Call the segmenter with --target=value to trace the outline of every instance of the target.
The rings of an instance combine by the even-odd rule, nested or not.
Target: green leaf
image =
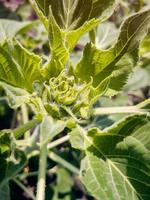
[[[90,91],[89,97],[90,101],[90,105],[93,105],[95,102],[96,104],[96,102],[99,98],[101,96],[105,94],[110,84],[111,77],[112,76],[108,77],[101,82],[96,88],[92,87]]]
[[[119,172],[112,163],[111,161],[107,161],[107,163],[104,162],[91,153],[88,152],[86,157],[81,166],[82,170],[82,180],[85,185],[87,188],[96,199],[101,200],[108,200],[106,199],[117,200],[115,199],[123,200],[127,199],[132,200],[136,200],[140,199],[136,196],[136,193],[134,189],[128,181],[123,175],[121,177]],[[124,185],[122,188],[122,184]]]
[[[63,35],[59,37],[64,39],[61,40],[66,42],[69,50],[71,51],[74,47],[77,42],[82,35],[91,30],[101,22],[107,19],[112,13],[115,7],[115,0],[106,0],[108,1],[100,0],[75,0],[77,1],[71,0],[45,0],[44,2],[40,0],[30,0],[31,3],[41,20],[44,24],[47,30],[48,30],[48,17],[53,15],[54,19],[50,17],[50,21],[54,21],[55,18],[55,24],[57,24],[60,29]],[[53,33],[52,36],[50,33],[50,37],[53,37]],[[60,31],[58,31],[59,35],[60,35]],[[54,66],[57,63],[53,63]],[[95,18],[99,18],[100,19],[95,19]],[[51,9],[48,8],[50,7]]]
[[[45,16],[49,16],[49,6],[51,6],[53,14],[56,20],[60,27],[61,28],[67,30],[72,30],[81,26],[88,18],[92,8],[92,1],[90,0],[86,0],[86,2],[85,4],[85,0],[75,0],[77,1],[71,0],[61,0],[63,1],[57,0],[48,0],[44,1],[36,0],[36,1],[41,9]]]
[[[7,130],[4,130],[0,132],[0,153],[4,155],[4,157],[10,156],[10,151],[11,153],[10,147],[11,141],[10,137],[11,135],[11,131]],[[2,175],[3,177],[3,174]]]
[[[107,21],[103,23],[98,26],[96,32],[96,44],[95,44],[98,49],[106,49],[108,48],[115,43],[118,37],[119,32],[114,23],[110,22],[107,22]]]
[[[9,180],[19,173],[23,167],[27,164],[27,159],[25,153],[18,149],[17,148],[14,155],[14,159],[12,161],[12,159],[7,161],[7,163],[5,171],[5,176],[3,180],[2,181],[1,183],[0,181],[0,187],[2,184],[2,186],[7,184]]]
[[[7,183],[8,185],[8,181],[17,174],[18,174],[20,170],[24,167],[27,161],[25,154],[21,150],[16,147],[15,140],[11,131],[10,131],[5,130],[0,132],[0,167],[1,171],[0,180],[0,188],[4,187]]]
[[[70,52],[72,50],[82,35],[83,35],[87,32],[88,32],[97,26],[99,23],[100,22],[99,19],[91,19],[91,20],[86,22],[79,28],[75,30],[71,31],[70,30],[67,34],[66,32],[66,38],[67,44],[69,48]]]
[[[98,18],[99,16],[101,21],[102,21],[106,19],[112,14],[114,6],[115,6],[115,0],[106,0],[108,1],[100,0],[75,0],[77,1],[71,0],[44,0],[46,1],[38,0],[34,0],[36,1],[39,8],[42,12],[44,16],[48,17],[49,15],[49,6],[51,6],[54,17],[57,23],[61,29],[63,29],[67,31],[74,30],[80,27],[87,21],[93,18]]]
[[[124,85],[127,83],[129,75],[133,70],[131,69],[133,69],[135,65],[134,66],[134,61],[132,57],[131,56],[126,54],[126,55],[122,57],[120,61],[116,64],[115,69],[112,73],[111,76],[110,81],[109,88],[106,92],[105,95],[108,96],[113,96],[115,95],[122,90]]]
[[[138,90],[147,86],[150,85],[150,66],[148,66],[144,68],[138,67],[136,67],[135,70],[134,70],[132,75],[130,76],[128,81],[124,89],[126,91],[124,92],[131,91],[129,92],[133,91]]]
[[[113,93],[114,94],[122,89],[122,88],[127,81],[128,76],[130,72],[131,72],[134,65],[134,60],[132,56],[127,54],[121,58],[121,60],[115,65],[110,66],[103,69],[101,71],[98,75],[94,75],[96,74],[96,67],[97,69],[101,63],[101,66],[103,66],[103,59],[104,58],[100,57],[102,53],[93,46],[90,45],[92,44],[87,44],[85,48],[83,58],[78,64],[76,67],[75,72],[76,76],[87,82],[89,82],[91,78],[92,75],[93,79],[93,85],[96,89],[98,86],[98,85],[102,84],[105,79],[107,80],[108,77],[110,77],[110,82],[109,87]],[[107,93],[107,95],[110,94],[110,89]],[[104,59],[109,59],[109,57],[105,58]],[[107,53],[107,49],[106,51],[106,55]]]
[[[4,43],[6,40],[10,39],[10,40],[16,36],[16,35],[25,31],[32,27],[35,24],[32,22],[21,22],[13,20],[0,19],[0,43]]]
[[[9,106],[14,109],[20,106],[24,103],[27,103],[29,100],[30,99],[30,95],[26,90],[15,87],[14,87],[3,82],[0,82],[0,86],[5,90],[8,100]]]
[[[149,32],[142,42],[140,46],[140,55],[146,57],[150,54],[150,30]]]
[[[81,174],[82,180],[85,185],[90,192],[99,200],[105,200],[109,199],[114,200],[118,199],[123,200],[127,199],[132,200],[136,200],[140,199],[147,200],[150,198],[150,147],[150,141],[149,134],[148,130],[150,125],[150,117],[145,115],[137,115],[133,116],[130,116],[122,120],[108,128],[102,131],[98,129],[94,128],[88,131],[88,134],[85,138],[87,146],[86,155],[85,159],[82,161],[81,170]]]
[[[94,81],[93,84],[95,87],[103,80],[108,76],[113,73],[114,70],[118,70],[116,66],[118,62],[124,55],[128,53],[133,58],[129,59],[129,63],[133,60],[137,60],[137,45],[138,47],[140,41],[143,39],[147,32],[147,30],[150,25],[150,10],[149,8],[145,10],[128,17],[122,25],[120,30],[120,34],[116,43],[113,47],[107,50],[99,50],[94,46],[90,44],[87,44],[84,51],[82,60],[78,63],[75,69],[75,73],[77,77],[81,78],[84,81],[89,82],[92,76]]]
[[[29,1],[36,13],[43,24],[46,30],[48,31],[48,20],[41,10],[40,9],[37,3],[36,4],[36,0],[29,0]]]
[[[84,133],[85,135],[84,129],[82,129],[78,127],[76,128],[75,128],[69,133],[69,137],[70,141],[72,147],[76,149],[85,150],[84,137]]]
[[[49,78],[55,76],[57,76],[65,67],[66,61],[67,61],[69,57],[68,52],[63,43],[63,39],[61,31],[54,18],[52,12],[50,8],[49,19],[49,37],[51,53],[51,59],[47,62],[43,68],[42,72],[44,76],[46,76]]]
[[[111,16],[114,10],[114,9],[116,2],[115,0],[92,0],[92,10],[90,14],[90,18],[89,16],[90,19],[94,18],[98,18],[101,20],[99,21],[104,21],[110,16]]]
[[[0,45],[0,80],[5,82],[8,84],[21,88],[26,89],[31,92],[33,91],[33,85],[34,81],[38,80],[39,82],[41,79],[40,68],[41,58],[38,56],[34,54],[29,52],[18,43],[18,42],[11,44],[9,42],[5,42],[1,47]]]
[[[115,7],[115,0],[107,0],[107,2],[103,0],[75,0],[77,1],[71,0],[47,0],[43,2],[44,1],[38,0],[30,0],[31,3],[41,20],[44,24],[47,30],[48,30],[48,18],[53,15],[55,22],[58,26],[63,34],[60,38],[63,36],[63,41],[66,41],[69,50],[71,51],[74,47],[77,42],[82,35],[91,30],[101,22],[107,19],[112,13]],[[56,62],[52,64],[56,65]],[[100,19],[95,19],[95,18],[99,18]],[[50,7],[51,9],[48,8]]]
[[[73,186],[73,181],[71,176],[68,171],[62,168],[58,168],[57,173],[57,191],[61,193],[66,193],[71,191],[71,187]]]
[[[41,131],[49,134],[44,138],[44,141],[42,145],[45,144],[47,144],[47,142],[51,141],[53,138],[63,131],[66,125],[66,123],[60,120],[54,120],[52,117],[48,116],[44,118],[41,128],[42,129]]]

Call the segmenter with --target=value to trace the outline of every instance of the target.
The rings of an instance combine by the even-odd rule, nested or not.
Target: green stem
[[[13,181],[26,193],[31,199],[35,200],[35,198],[34,194],[27,189],[20,181],[14,178]]]
[[[103,108],[105,107],[99,108],[95,108],[94,111],[94,115],[102,115],[117,114],[130,114],[135,113],[140,114],[145,113],[144,110],[140,109],[136,106],[126,106],[124,107],[111,107]]]
[[[31,177],[36,176],[40,173],[38,171],[34,171],[34,172],[25,173],[21,174],[19,174],[14,178],[18,178],[19,180],[23,180],[27,178],[27,177]],[[48,174],[51,173],[56,173],[57,169],[56,171],[56,166],[52,167],[54,168],[47,169],[46,173]]]
[[[79,169],[74,166],[67,161],[62,158],[53,152],[49,152],[48,157],[54,161],[58,163],[69,170],[70,171],[75,174],[79,175]]]
[[[45,183],[46,173],[47,157],[47,144],[44,144],[44,145],[40,145],[40,149],[39,166],[39,173],[38,178],[37,191],[36,200],[45,200]],[[44,121],[41,125],[40,130],[40,144],[42,144],[45,139],[47,136],[47,132],[44,128]]]
[[[140,109],[146,109],[148,112],[150,109],[150,98],[147,99],[135,106],[138,107]]]
[[[67,136],[63,136],[63,137],[52,142],[47,145],[47,150],[49,150],[63,143],[68,141],[69,139],[69,135],[65,135]],[[28,156],[28,159],[32,158],[31,157],[39,155],[39,151],[38,150],[34,150],[36,151],[32,151]]]
[[[35,118],[30,121],[27,123],[13,130],[14,135],[16,138],[16,139],[20,138],[23,134],[34,127],[42,121],[41,117],[37,118]]]
[[[36,172],[22,173],[24,174],[19,174],[15,177],[21,180],[23,180],[27,178],[28,177],[37,176],[38,175],[38,171],[34,171]]]
[[[22,118],[23,124],[26,124],[29,120],[28,116],[28,112],[26,104],[24,104],[21,106],[22,114]],[[27,131],[25,134],[25,139],[29,139],[30,137],[30,131]]]
[[[68,141],[69,139],[69,135],[67,135],[63,137],[54,141],[49,144],[48,144],[47,148],[50,149],[51,149],[63,143]]]
[[[44,200],[45,198],[45,183],[46,171],[47,155],[47,149],[46,145],[43,145],[40,150],[39,168],[38,184],[37,185],[37,193],[36,200]]]

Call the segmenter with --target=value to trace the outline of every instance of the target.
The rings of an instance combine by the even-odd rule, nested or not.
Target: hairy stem
[[[51,149],[63,143],[68,141],[69,139],[69,135],[67,135],[63,137],[54,141],[49,144],[48,144],[47,148],[50,149]]]
[[[62,144],[63,143],[68,141],[69,139],[69,135],[65,135],[67,136],[63,136],[63,137],[52,142],[47,145],[47,150],[49,150],[53,148]],[[28,156],[28,159],[32,158],[31,157],[39,155],[39,151],[37,150],[32,151]]]
[[[46,172],[47,156],[47,149],[46,145],[42,145],[44,146],[41,146],[40,152],[39,167],[38,183],[37,186],[37,193],[36,200],[44,200],[45,198],[45,182]]]
[[[39,171],[37,187],[37,193],[36,200],[45,200],[45,185],[46,173],[47,157],[47,144],[43,144],[45,145],[40,145],[40,149],[39,166]],[[40,132],[40,144],[42,144],[45,139],[47,135],[47,132],[45,128],[44,130],[44,120],[42,124],[41,123]]]
[[[21,106],[22,116],[22,120],[24,124],[28,122],[29,121],[28,114],[28,110],[26,104],[24,104]],[[25,139],[29,139],[30,137],[30,131],[27,131],[24,136],[25,136]]]
[[[63,166],[70,171],[75,174],[79,175],[79,169],[67,161],[65,160],[61,157],[53,152],[49,152],[48,156],[49,158]]]
[[[103,108],[105,107],[99,108],[95,108],[94,111],[94,115],[102,115],[117,114],[128,114],[137,113],[142,114],[140,113],[145,113],[144,110],[140,109],[136,106],[127,106],[123,107],[111,107]]]
[[[19,138],[26,132],[34,127],[42,121],[41,117],[37,118],[35,118],[30,121],[27,123],[11,131],[13,132],[15,137],[18,139]]]

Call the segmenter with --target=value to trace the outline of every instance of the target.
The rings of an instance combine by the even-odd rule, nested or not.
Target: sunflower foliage
[[[141,113],[140,109],[135,115],[127,116],[106,129],[102,130],[96,127],[92,128],[87,128],[90,119],[94,116],[95,110],[94,104],[103,96],[112,96],[120,93],[128,78],[139,60],[139,49],[141,42],[147,34],[150,27],[150,8],[144,8],[138,12],[127,17],[120,26],[118,36],[113,45],[106,49],[101,49],[96,45],[94,31],[96,27],[107,20],[113,13],[117,5],[116,0],[31,0],[30,2],[37,14],[47,33],[50,50],[50,54],[47,59],[32,52],[29,52],[15,37],[16,33],[29,25],[27,24],[17,24],[17,28],[11,32],[11,28],[5,27],[3,22],[0,21],[0,29],[2,29],[0,36],[0,87],[4,89],[6,93],[9,106],[14,109],[18,108],[25,105],[31,108],[34,114],[34,118],[30,121],[13,130],[4,130],[0,132],[0,167],[1,171],[0,180],[0,195],[3,200],[9,199],[8,195],[9,191],[9,183],[22,169],[27,163],[27,154],[32,153],[32,148],[28,148],[34,144],[29,139],[29,147],[22,147],[18,141],[23,140],[25,132],[36,127],[40,127],[39,138],[35,143],[40,153],[40,158],[48,155],[47,146],[52,139],[64,130],[69,130],[69,140],[73,148],[79,149],[84,152],[84,157],[81,162],[80,171],[80,179],[91,196],[99,200],[150,200],[150,139],[149,135],[150,121],[149,112]],[[77,43],[84,33],[93,33],[93,39],[85,45],[82,56],[76,64],[72,63],[71,54]],[[42,199],[38,190],[37,192],[37,200]],[[39,174],[41,171],[41,167],[39,164]]]

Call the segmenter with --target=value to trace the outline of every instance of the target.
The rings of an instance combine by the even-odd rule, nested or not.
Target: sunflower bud
[[[56,78],[54,77],[50,79],[49,84],[49,88],[51,96],[52,101],[56,102],[63,105],[68,106],[74,103],[76,100],[78,93],[74,78],[73,76],[69,77],[65,76],[64,72],[57,77]]]
[[[80,118],[88,118],[89,114],[88,110],[89,102],[89,95],[91,83],[89,84],[81,84],[77,83],[74,76],[69,76],[64,72],[62,72],[58,77],[54,77],[49,80],[49,84],[45,84],[45,90],[43,94],[43,99],[45,107],[48,113],[54,117],[60,118],[63,117],[67,116],[67,111],[63,108],[68,106],[71,111],[72,109],[73,114]]]

